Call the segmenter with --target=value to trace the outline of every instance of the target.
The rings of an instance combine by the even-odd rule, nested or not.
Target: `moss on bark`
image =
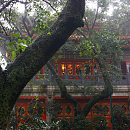
[[[31,45],[31,46],[27,47],[25,51],[20,54],[16,59],[8,68],[6,72],[6,76],[3,80],[3,75],[1,72],[0,79],[1,83],[0,84],[0,94],[1,92],[0,99],[0,129],[6,129],[8,125],[11,111],[17,99],[26,85],[33,77],[47,62],[55,53],[66,41],[76,28],[79,27],[83,26],[83,23],[82,18],[84,14],[84,9],[85,3],[84,5],[85,0],[68,0],[68,2],[55,23],[54,23],[50,29],[50,35],[46,34],[43,34],[36,39]]]

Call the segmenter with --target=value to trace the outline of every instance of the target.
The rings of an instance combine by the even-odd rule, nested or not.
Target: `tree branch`
[[[82,8],[83,5],[82,4],[86,1],[84,0],[77,0],[79,1],[72,0],[68,0],[68,2],[66,6],[65,6],[63,10],[60,14],[57,20],[50,29],[50,34],[46,33],[45,33],[38,37],[37,38],[29,47],[27,47],[25,51],[21,53],[9,67],[7,70],[7,74],[6,83],[8,85],[7,89],[9,89],[12,93],[12,94],[8,96],[8,99],[10,103],[9,107],[10,105],[12,108],[14,104],[17,99],[21,93],[23,89],[26,85],[31,79],[47,62],[56,52],[66,41],[76,28],[79,27],[83,26],[83,20],[82,20],[84,12]]]
[[[101,57],[99,58],[95,58],[95,59],[99,65],[99,66],[101,70],[102,75],[104,80],[105,85],[105,89],[100,93],[97,95],[92,97],[89,101],[84,107],[81,113],[86,117],[88,114],[90,110],[93,106],[94,105],[101,100],[105,98],[108,98],[110,96],[108,92],[109,87],[110,89],[110,94],[114,93],[113,92],[113,87],[110,80],[109,75],[106,69],[104,64],[102,63],[101,59],[99,59],[103,56],[100,55],[99,57]],[[77,29],[84,37],[84,39],[87,39],[85,35],[81,30]],[[98,55],[98,53],[95,48],[93,48],[94,54],[97,55]]]
[[[98,14],[98,11],[99,7],[97,2],[97,8],[95,18],[93,23],[92,28],[93,29],[95,25]]]
[[[4,5],[3,6],[0,10],[0,13],[7,7],[14,1],[17,1],[15,0],[11,0]]]
[[[86,115],[88,114],[90,110],[93,106],[94,105],[98,102],[105,98],[108,98],[110,96],[108,90],[109,88],[110,90],[110,94],[114,93],[113,92],[113,87],[110,81],[109,75],[106,69],[105,70],[105,65],[103,64],[102,63],[100,59],[99,58],[95,58],[97,62],[98,63],[103,77],[105,85],[105,89],[103,91],[97,95],[92,97],[89,101],[84,107],[82,111],[82,113],[84,116],[88,116]],[[94,53],[97,54],[96,50],[94,48]]]
[[[7,33],[4,27],[0,21],[0,24],[2,28],[5,33],[5,34],[8,38],[11,43],[11,38],[10,37]]]
[[[88,32],[90,30],[89,27],[88,22],[85,16],[84,16],[86,27],[87,25]]]
[[[77,28],[76,30],[83,35],[83,36],[86,40],[86,35],[79,29]]]
[[[41,0],[46,3],[57,13],[59,12],[51,5],[51,3],[45,0]]]
[[[25,17],[22,17],[22,21],[27,32],[29,37],[31,37],[31,35],[27,26],[25,22]]]
[[[90,111],[93,106],[98,102],[104,99],[104,98],[108,98],[109,97],[108,92],[106,87],[105,90],[104,90],[100,93],[97,95],[92,97],[89,101],[83,108],[82,112],[81,113],[86,117]]]
[[[128,19],[128,20],[119,24],[120,25],[122,25],[129,22],[130,24],[130,19]]]

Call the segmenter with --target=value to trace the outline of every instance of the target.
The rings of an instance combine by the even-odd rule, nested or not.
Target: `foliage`
[[[54,99],[54,103],[52,102],[48,102],[50,103],[46,105],[48,106],[46,107],[51,108],[47,111],[52,115],[53,112],[55,116],[54,115],[52,119],[54,120],[52,120],[51,120],[50,124],[54,121],[56,122],[59,121],[59,126],[60,128],[64,128],[64,130],[68,130],[72,129],[76,130],[83,129],[81,130],[85,129],[83,130],[89,129],[87,130],[92,129],[99,129],[100,127],[100,130],[105,130],[105,129],[107,130],[108,128],[108,122],[107,122],[105,117],[102,113],[102,115],[96,115],[92,118],[94,119],[89,120],[91,119],[86,119],[84,116],[79,114],[79,115],[73,117],[69,117],[71,118],[69,119],[65,117],[63,117],[57,118],[57,116],[61,113],[61,109],[60,102],[57,104]]]
[[[75,130],[83,129],[84,127],[84,130],[86,129],[90,129],[99,128],[100,126],[101,130],[108,128],[107,127],[107,123],[105,117],[100,116],[96,116],[91,120],[87,119],[87,120],[81,115],[79,115],[73,118],[72,116],[70,119],[63,117],[59,119],[58,120],[57,116],[61,111],[60,107],[60,103],[57,103],[54,99],[54,102],[48,102],[46,105],[46,111],[51,115],[49,116],[53,116],[52,120],[49,122],[48,123],[41,119],[42,114],[37,111],[41,110],[38,108],[43,108],[43,103],[38,100],[32,100],[27,104],[29,105],[26,112],[23,108],[24,107],[17,108],[16,111],[17,112],[13,111],[12,112],[11,120],[10,124],[10,128],[14,129],[12,130],[19,129],[28,129],[26,130],[33,129],[40,129],[44,128],[46,130],[58,130],[64,128],[64,130],[68,130],[72,128]],[[44,109],[43,111],[45,111]]]
[[[92,121],[88,120],[85,119],[84,116],[80,115],[76,116],[78,117],[74,117],[74,123],[73,124],[74,130],[84,129],[83,130],[87,129],[91,129],[93,126],[93,125]]]
[[[58,130],[60,126],[60,121],[57,120],[57,116],[61,111],[60,106],[60,102],[58,102],[54,101],[56,100],[52,101],[46,103],[48,104],[44,105],[43,104],[40,100],[36,99],[32,99],[28,104],[27,111],[25,111],[23,107],[17,107],[16,110],[13,110],[12,113],[10,124],[10,128],[14,129],[12,130],[19,129],[28,129],[26,130],[33,129],[40,129],[44,128],[46,130],[54,129],[55,130],[57,129]],[[49,123],[47,123],[42,119],[42,115],[46,113],[47,112],[48,112],[50,116],[51,120]],[[46,106],[46,110],[45,108]]]
[[[113,14],[112,12],[112,16],[107,17],[107,26],[106,24],[107,28],[109,25],[109,29],[111,29],[113,31],[117,31],[119,35],[126,35],[130,33],[129,30],[130,30],[129,25],[130,27],[130,4],[129,0],[120,0],[119,2],[115,1],[112,1],[112,5],[114,9]]]
[[[100,105],[96,105],[95,104],[94,109],[96,109],[96,115],[91,119],[84,119],[86,118],[82,115],[78,115],[69,119],[65,118],[67,117],[61,117],[59,120],[57,117],[58,114],[61,113],[61,107],[60,102],[57,103],[54,99],[54,102],[51,101],[46,104],[46,109],[50,116],[53,116],[52,120],[49,122],[48,123],[43,120],[41,120],[41,114],[38,114],[38,108],[41,107],[42,107],[42,102],[41,102],[37,100],[33,100],[27,104],[29,104],[29,106],[26,113],[23,108],[17,110],[20,110],[17,113],[13,112],[12,113],[10,126],[13,126],[12,129],[18,129],[16,128],[23,129],[39,129],[43,128],[46,130],[58,130],[60,129],[69,130],[73,128],[74,130],[78,130],[80,129],[84,130],[88,129],[88,130],[92,129],[101,130],[107,130],[109,129],[108,125],[108,121],[106,119],[105,114],[110,110],[108,110]],[[127,129],[129,127],[129,123],[130,119],[129,118],[129,114],[124,113],[126,112],[123,107],[117,104],[115,105],[113,105],[114,117],[114,129],[123,130]],[[18,128],[17,125],[17,124],[19,124]]]
[[[64,118],[60,119],[60,124],[58,125],[62,128],[64,128],[64,130],[71,130],[69,129],[78,130],[80,129],[85,130],[87,129],[88,130],[92,129],[93,130],[97,129],[98,130],[107,130],[109,129],[107,125],[108,125],[108,122],[107,122],[105,117],[99,116],[97,116],[97,115],[92,118],[94,119],[89,120],[91,119],[85,119],[84,116],[80,115],[77,116],[73,118],[68,119]]]
[[[17,127],[21,129],[26,129],[24,128],[28,129],[32,128],[35,129],[40,129],[45,125],[45,121],[41,118],[42,116],[45,112],[45,106],[44,108],[43,103],[37,100],[32,100],[28,103],[28,107],[26,112],[23,107],[19,107],[15,109],[17,110],[14,110],[17,112],[15,112],[13,111],[12,113],[10,126],[12,127],[13,125],[13,129],[16,129]]]
[[[23,11],[25,13],[21,13],[16,10],[18,10],[17,6],[13,3],[6,9],[0,14],[2,19],[1,18],[0,26],[1,24],[1,29],[0,36],[2,36],[1,43],[3,42],[4,43],[0,45],[3,47],[4,50],[6,48],[5,52],[8,52],[8,58],[11,62],[23,51],[24,51],[27,46],[31,44],[34,39],[36,39],[36,37],[44,32],[50,35],[50,33],[49,28],[57,17],[58,16],[58,12],[56,11],[59,6],[62,7],[63,7],[63,2],[61,1],[49,1],[51,2],[36,0],[27,0],[26,2],[22,1],[17,2],[24,6]],[[55,11],[56,13],[53,12]]]
[[[51,122],[54,121],[56,121],[58,115],[62,112],[61,103],[60,101],[54,100],[52,101],[48,101],[46,104],[46,111],[49,113]]]
[[[106,117],[97,115],[93,118],[92,122],[93,120],[94,127],[98,130],[109,130],[109,129],[108,125],[107,127],[108,123],[106,120]]]
[[[129,125],[130,121],[130,113],[126,113],[126,110],[120,105],[116,104],[113,106],[114,120],[114,129],[123,130],[125,130],[130,127],[130,123]]]
[[[121,71],[118,66],[121,60],[119,56],[122,55],[123,55],[123,53],[121,49],[126,42],[122,40],[119,39],[116,33],[106,30],[100,30],[96,31],[93,31],[93,36],[91,37],[87,37],[85,41],[84,39],[81,44],[79,46],[80,51],[80,55],[83,56],[83,55],[92,57],[92,59],[96,60],[98,57],[102,63],[103,64],[105,65],[107,70],[109,73],[111,77],[111,80],[118,79],[120,78]],[[101,68],[99,69],[104,69],[102,68]]]

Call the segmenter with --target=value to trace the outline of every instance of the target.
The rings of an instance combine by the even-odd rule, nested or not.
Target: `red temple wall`
[[[74,116],[74,109],[73,105],[64,99],[60,97],[54,97],[54,100],[56,100],[60,101],[61,105],[62,112],[61,110],[61,112],[58,116],[59,119],[63,117],[67,117],[65,118],[69,119]],[[105,99],[101,101],[95,104],[95,105],[99,105],[104,108],[107,108],[108,110],[105,115],[106,118],[109,123],[108,125],[111,129],[112,128],[111,119],[111,112],[110,101],[109,99]],[[119,96],[121,97],[115,96],[117,97],[112,97],[112,103],[113,105],[118,104],[122,106],[124,106],[124,107],[126,111],[124,112],[128,113],[129,109],[128,105],[128,101],[129,97],[125,96]],[[31,99],[35,99],[35,97],[31,97],[25,96],[24,98],[23,96],[19,98],[16,104],[16,108],[22,107],[26,110],[27,110],[28,104],[31,100]],[[79,103],[82,109],[84,107],[87,102],[88,102],[91,97],[75,97]],[[100,115],[102,114],[97,114],[93,107],[90,111],[87,117],[85,118],[87,119],[91,119],[94,118],[92,117],[96,115]],[[45,105],[47,101],[46,97],[39,97],[39,100],[44,103],[42,104]],[[42,117],[43,118],[41,119],[46,121],[46,113],[44,113]],[[25,115],[27,113],[26,111]],[[102,116],[104,116],[103,114]]]
[[[27,114],[29,115],[27,111],[27,107],[30,105],[27,103],[31,102],[32,99],[36,99],[36,97],[30,96],[20,96],[16,103],[15,108],[17,115],[18,113],[18,111],[17,111],[20,107],[24,108],[25,114],[24,112],[23,116]],[[46,121],[46,117],[45,106],[47,99],[46,101],[46,97],[38,97],[38,101],[43,103],[44,108],[43,109],[43,113],[41,119]]]

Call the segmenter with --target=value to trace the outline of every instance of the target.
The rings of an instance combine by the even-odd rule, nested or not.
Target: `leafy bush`
[[[13,111],[12,113],[10,125],[14,130],[18,128],[21,129],[27,129],[27,130],[31,128],[36,129],[40,129],[44,126],[45,122],[46,121],[41,120],[42,115],[44,111],[43,108],[43,103],[38,101],[39,100],[30,100],[32,101],[28,103],[28,107],[26,112],[23,107],[16,108],[16,111]]]
[[[126,111],[124,107],[120,105],[117,104],[113,106],[113,110],[114,122],[114,129],[119,130],[125,130],[129,128],[130,126],[129,127],[130,123],[130,113],[126,113]]]

